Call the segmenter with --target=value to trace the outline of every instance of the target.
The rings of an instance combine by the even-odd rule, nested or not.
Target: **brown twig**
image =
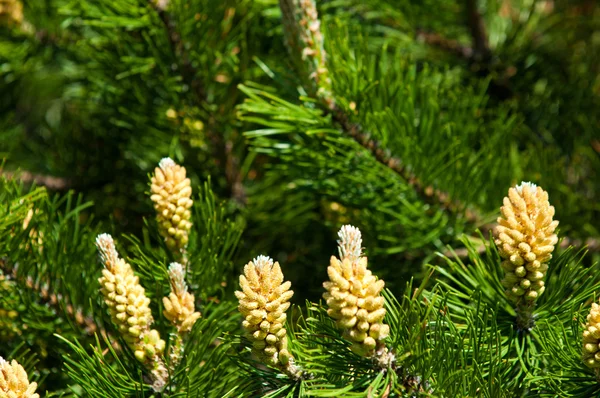
[[[38,281],[35,281],[29,276],[25,278],[18,276],[17,267],[10,266],[5,258],[0,258],[0,269],[8,280],[12,280],[20,284],[33,291],[37,292],[40,298],[40,303],[45,304],[57,310],[64,308],[64,312],[78,325],[82,327],[88,335],[93,335],[99,330],[93,318],[84,315],[80,308],[75,308],[72,304],[68,303],[66,298],[59,294],[54,293],[50,291],[48,285],[42,284]],[[100,330],[101,335],[106,335],[105,330]],[[63,308],[61,304],[65,304]]]
[[[244,204],[246,199],[244,189],[241,181],[242,178],[238,159],[233,154],[233,142],[225,140],[223,134],[219,133],[215,126],[216,122],[212,115],[207,121],[207,125],[206,134],[216,151],[217,157],[215,160],[218,165],[224,168],[225,177],[230,191],[230,195],[234,200],[240,204]],[[198,76],[198,71],[192,64],[185,50],[185,46],[181,39],[181,35],[177,31],[176,27],[162,3],[154,2],[154,7],[165,27],[172,50],[175,57],[180,60],[181,66],[181,73],[183,80],[192,90],[195,94],[196,98],[200,103],[207,102],[207,94]]]
[[[473,48],[461,44],[456,40],[449,39],[437,33],[418,30],[416,36],[418,40],[422,41],[432,46],[439,48],[455,55],[459,57],[464,59],[471,60],[474,53]]]
[[[477,8],[476,0],[466,0],[466,15],[467,25],[471,34],[471,46],[466,46],[453,39],[449,39],[435,32],[429,32],[417,29],[416,38],[434,47],[438,48],[465,60],[470,66],[472,71],[482,77],[493,76],[489,83],[488,93],[502,100],[510,98],[514,96],[514,90],[510,82],[511,77],[515,75],[517,71],[516,67],[512,65],[503,65],[499,59],[496,58],[489,45],[485,24],[481,14]]]
[[[485,24],[481,14],[478,9],[476,0],[466,0],[467,25],[468,24],[472,39],[473,51],[473,56],[478,59],[486,61],[491,58],[491,51],[489,46]]]
[[[392,156],[390,151],[382,147],[381,143],[371,137],[368,133],[364,132],[359,124],[351,122],[349,117],[341,108],[334,106],[332,113],[333,119],[341,126],[344,131],[362,146],[370,151],[377,161],[393,170],[411,186],[423,201],[429,204],[437,205],[459,217],[462,217],[471,223],[480,224],[484,217],[477,209],[469,208],[459,201],[452,199],[448,193],[432,187],[433,186],[426,186],[406,167],[401,159],[396,157]]]
[[[492,52],[484,50],[484,56],[479,55],[473,47],[465,46],[455,40],[449,39],[435,32],[417,31],[417,40],[421,40],[431,46],[436,47],[466,61],[470,66],[473,72],[482,77],[492,76],[488,88],[488,93],[493,96],[502,100],[510,98],[514,96],[514,90],[510,82],[510,78],[516,74],[517,70],[513,65],[502,65],[498,59],[492,59]]]
[[[51,190],[62,191],[69,190],[72,186],[72,181],[68,179],[64,178],[33,173],[25,170],[21,170],[13,172],[0,170],[0,175],[5,177],[8,179],[16,179],[21,181],[26,184],[34,183],[37,185],[44,186]]]
[[[457,214],[464,210],[465,220],[476,224],[482,221],[483,217],[476,209],[468,208],[459,201],[451,199],[448,193],[429,186],[424,186],[418,178],[402,164],[401,159],[392,157],[389,151],[382,150],[380,143],[370,138],[369,134],[364,133],[359,125],[350,123],[347,115],[337,107],[333,112],[334,119],[357,141],[363,146],[369,149],[380,163],[387,165],[405,179],[426,202],[432,204],[437,204],[451,212]],[[438,47],[465,59],[470,62],[489,62],[492,55],[488,42],[484,21],[477,8],[476,0],[467,0],[467,18],[472,37],[473,47],[467,47],[454,40],[448,39],[436,33],[421,31],[417,31],[417,38],[427,43]]]
[[[174,23],[166,11],[158,6],[154,6],[166,30],[173,54],[181,61],[181,71],[183,79],[190,87],[200,101],[206,101],[206,93],[200,81],[196,78],[197,72],[191,63],[187,54],[184,50],[184,46],[181,40],[181,36],[177,31]]]
[[[471,34],[472,47],[460,44],[457,40],[449,39],[438,33],[421,30],[417,30],[416,38],[430,45],[438,48],[471,62],[482,62],[486,63],[490,61],[492,57],[492,52],[489,46],[485,24],[481,14],[477,8],[476,0],[466,0],[466,15],[467,25]]]

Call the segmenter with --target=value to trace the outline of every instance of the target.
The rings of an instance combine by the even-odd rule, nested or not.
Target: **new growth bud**
[[[189,238],[189,232],[191,228],[191,208],[193,204],[191,197],[192,191],[189,178],[186,178],[186,169],[178,165],[170,158],[163,158],[159,163],[159,167],[155,168],[154,176],[151,179],[151,199],[154,203],[154,208],[156,209],[159,232],[164,238],[167,245],[171,250],[182,252],[188,244]]]
[[[335,104],[331,90],[331,81],[326,64],[326,55],[323,44],[323,37],[316,7],[314,0],[280,0],[279,2],[282,13],[283,25],[287,46],[298,73],[302,76],[305,87],[309,94],[321,98],[329,108],[333,108]]]
[[[545,291],[544,280],[548,267],[547,262],[552,258],[551,254],[558,240],[557,236],[554,232],[558,225],[558,221],[553,221],[554,207],[549,204],[547,192],[534,184],[524,181],[522,184],[509,189],[508,196],[504,198],[504,204],[501,208],[502,217],[498,217],[498,225],[495,230],[495,241],[500,255],[504,260],[501,265],[505,272],[502,283],[506,290],[507,296],[514,302],[533,302]]]
[[[288,349],[287,332],[285,328],[286,311],[290,306],[289,301],[293,294],[290,282],[283,282],[284,277],[279,264],[267,256],[259,256],[244,267],[244,274],[239,276],[241,290],[234,292],[239,301],[238,308],[244,318],[242,325],[253,344],[252,351],[259,359],[272,366],[278,367],[294,378],[298,378],[301,372],[294,364],[294,360]]]
[[[0,398],[39,398],[39,394],[35,393],[37,386],[36,382],[29,383],[27,374],[22,366],[13,359],[10,363],[1,357],[0,358]]]
[[[367,268],[367,258],[362,255],[362,243],[360,231],[353,226],[347,225],[342,227],[338,234],[339,238],[338,245],[341,260],[332,255],[328,269],[329,280],[323,284],[326,290],[323,296],[329,308],[327,312],[336,322],[337,327],[343,331],[345,337],[354,343],[352,347],[353,351],[364,356],[374,356],[376,346],[389,335],[389,326],[383,323],[386,312],[384,305],[384,299],[380,294],[385,284],[383,280],[378,280]]]
[[[185,273],[181,264],[174,262],[169,267],[169,274],[171,286],[171,292],[168,297],[163,297],[164,310],[163,312],[165,316],[177,329],[179,333],[185,333],[190,332],[197,319],[202,315],[198,312],[195,312],[194,295],[188,292],[187,284],[184,279]]]
[[[105,303],[108,307],[111,319],[127,344],[133,351],[136,359],[148,366],[153,373],[156,389],[160,389],[166,379],[166,369],[161,358],[166,345],[156,330],[151,329],[153,320],[149,306],[150,300],[145,294],[145,289],[140,285],[138,277],[134,275],[132,268],[126,261],[118,256],[112,237],[108,234],[100,234],[96,240],[96,245],[99,251],[101,260],[105,268],[102,271],[102,276],[99,280]]]

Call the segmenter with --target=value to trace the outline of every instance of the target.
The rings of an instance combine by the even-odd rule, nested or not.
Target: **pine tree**
[[[599,46],[600,8],[590,0],[419,1],[403,0],[46,0],[0,0],[0,337],[0,397],[71,396],[114,397],[342,397],[441,397],[596,396],[600,394],[600,273],[600,223]]]

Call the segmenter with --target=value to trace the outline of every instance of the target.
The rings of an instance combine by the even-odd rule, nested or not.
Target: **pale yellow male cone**
[[[39,398],[39,394],[35,393],[38,384],[34,382],[30,383],[26,372],[23,367],[14,360],[9,363],[9,362],[0,357],[0,398]]]
[[[295,377],[299,374],[299,370],[293,363],[293,358],[287,347],[287,333],[285,327],[286,311],[290,306],[289,301],[293,294],[290,282],[283,282],[284,277],[279,264],[267,256],[259,256],[244,267],[244,274],[239,276],[241,290],[234,292],[239,301],[238,308],[244,318],[242,324],[253,344],[253,351],[255,355],[269,365],[280,367],[291,376]]]
[[[329,280],[323,284],[326,290],[323,296],[329,308],[327,312],[336,322],[337,327],[353,342],[352,350],[360,355],[367,356],[373,356],[378,342],[384,340],[389,334],[389,326],[383,323],[386,312],[384,305],[384,299],[380,294],[384,286],[384,281],[376,278],[367,268],[367,258],[362,255],[362,242],[360,230],[352,226],[347,225],[342,227],[338,234],[339,253],[341,260],[332,255],[328,269]]]
[[[16,25],[20,25],[23,21],[23,6],[21,2],[17,0],[0,0],[0,25],[9,25],[7,26]]]
[[[160,234],[163,236],[168,247],[172,250],[182,251],[187,246],[189,239],[189,234],[192,224],[190,221],[191,217],[191,208],[193,204],[191,197],[192,191],[189,178],[186,178],[186,169],[178,165],[170,158],[163,158],[159,163],[159,167],[155,168],[155,172],[151,179],[151,199],[154,203],[154,207],[157,213],[157,220]]]
[[[586,366],[595,369],[600,369],[600,305],[593,303],[590,313],[587,317],[587,321],[583,335],[583,360]]]
[[[533,302],[545,291],[544,280],[548,267],[547,263],[552,257],[552,253],[558,240],[557,236],[554,232],[559,222],[553,220],[555,209],[549,204],[547,192],[534,184],[528,182],[524,182],[519,185],[509,189],[508,196],[504,198],[504,204],[501,208],[502,216],[498,218],[498,225],[495,230],[495,241],[500,255],[504,260],[501,265],[505,272],[502,282],[508,297],[515,302],[525,301]]]
[[[171,286],[171,292],[169,296],[163,298],[164,311],[163,312],[165,316],[177,329],[179,333],[185,333],[191,330],[197,319],[202,315],[195,311],[194,295],[188,292],[188,288],[185,279],[185,273],[181,264],[174,262],[169,267],[169,274]]]
[[[103,263],[105,267],[102,271],[102,276],[99,280],[104,300],[109,309],[112,322],[116,325],[123,338],[134,352],[136,358],[141,362],[151,362],[164,351],[165,343],[160,337],[157,331],[150,329],[153,320],[149,306],[150,301],[145,294],[145,289],[139,284],[139,278],[135,276],[130,265],[118,256],[112,237],[107,234],[102,234],[97,237],[96,242]]]

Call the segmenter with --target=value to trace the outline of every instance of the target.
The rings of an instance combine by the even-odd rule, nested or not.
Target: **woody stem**
[[[516,309],[517,316],[516,321],[518,329],[522,331],[526,331],[530,330],[534,327],[535,323],[533,312],[535,305],[535,301],[529,301],[521,299],[517,304]]]

